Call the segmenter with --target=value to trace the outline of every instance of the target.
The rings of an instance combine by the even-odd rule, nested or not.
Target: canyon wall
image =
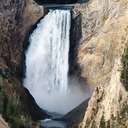
[[[124,79],[128,79],[126,70],[127,70],[126,66],[122,63],[122,61],[124,54],[128,54],[124,51],[127,49],[128,41],[128,0],[90,0],[87,4],[82,7],[76,7],[75,10],[82,12],[82,19],[83,39],[80,47],[78,51],[78,62],[81,68],[81,74],[86,80],[88,84],[94,86],[95,88],[94,92],[89,102],[89,104],[82,123],[81,122],[80,127],[85,128],[126,128],[128,125],[128,94],[124,85],[125,83],[121,82],[122,80],[122,72],[125,77]],[[125,57],[125,62],[128,58]]]
[[[44,11],[43,7],[37,5],[37,4],[30,0],[1,0],[0,3],[0,115],[2,115],[9,124],[9,126],[13,127],[14,128],[31,126],[33,122],[32,122],[29,111],[31,106],[27,107],[29,96],[28,96],[26,91],[21,84],[21,63],[23,47],[24,43],[23,43],[29,30],[34,23],[41,17],[44,15]],[[0,122],[0,127],[4,127],[1,121]]]

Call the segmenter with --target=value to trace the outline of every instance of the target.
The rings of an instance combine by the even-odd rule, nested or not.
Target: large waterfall
[[[79,83],[75,81],[77,80],[76,79],[68,80],[68,70],[69,66],[68,61],[69,57],[69,40],[71,17],[70,10],[51,10],[37,25],[37,27],[31,35],[29,39],[30,44],[25,54],[26,54],[26,70],[24,82],[24,85],[30,92],[35,99],[35,100],[40,107],[51,112],[55,112],[60,114],[64,114],[68,112],[74,108],[87,98],[88,98],[88,94],[84,91],[82,91],[83,89],[79,87]]]

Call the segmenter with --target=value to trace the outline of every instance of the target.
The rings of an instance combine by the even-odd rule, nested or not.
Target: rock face
[[[90,0],[85,6],[81,7],[76,7],[76,11],[80,11],[83,16],[82,30],[83,28],[83,41],[79,49],[78,57],[78,61],[80,65],[81,69],[81,73],[82,77],[86,78],[88,84],[95,86],[95,90],[89,102],[89,105],[85,114],[83,121],[80,125],[80,127],[85,128],[126,128],[128,125],[128,94],[125,89],[121,81],[122,61],[122,57],[124,50],[128,44],[128,0],[100,0],[94,1],[96,0]]]
[[[30,117],[30,113],[28,111],[29,109],[25,106],[27,102],[27,96],[26,92],[22,86],[21,83],[21,63],[23,47],[25,38],[28,31],[31,27],[38,19],[44,15],[44,11],[43,7],[39,6],[34,2],[31,0],[1,0],[0,3],[0,113],[6,120],[9,124],[9,126],[18,128],[19,127],[28,127],[29,124],[33,124]],[[1,124],[0,127],[2,127]]]
[[[15,72],[19,72],[17,68],[16,70],[17,66],[19,68],[21,57],[21,53],[23,45],[23,43],[26,33],[30,27],[32,25],[41,17],[44,15],[43,11],[43,7],[38,6],[31,0],[26,0],[28,1],[22,0],[13,0],[15,1],[9,0],[2,0],[0,3],[0,34],[0,69],[5,68],[10,68]]]
[[[4,121],[2,117],[0,115],[0,128],[9,128],[8,124]]]

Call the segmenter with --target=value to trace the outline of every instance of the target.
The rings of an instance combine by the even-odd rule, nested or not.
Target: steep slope
[[[84,35],[83,41],[79,49],[78,57],[78,61],[81,67],[82,77],[86,78],[88,84],[95,86],[95,90],[92,96],[87,110],[83,121],[80,126],[83,128],[110,128],[108,127],[115,128],[126,128],[128,125],[128,94],[125,89],[121,81],[122,61],[122,57],[124,50],[128,44],[128,0],[117,0],[119,1],[111,0],[91,0],[88,4],[82,7],[76,7],[76,10],[82,12],[83,18],[83,37]]]
[[[5,122],[1,116],[0,117],[0,128],[9,128],[7,123]]]
[[[21,84],[21,62],[23,46],[23,43],[25,39],[26,34],[31,27],[38,19],[44,15],[43,11],[43,7],[38,6],[38,5],[31,0],[1,0],[0,3],[0,113],[5,119],[9,124],[9,126],[13,127],[24,127],[22,126],[28,127],[29,124],[31,128],[32,121],[28,110],[28,108],[24,105],[29,102],[29,98],[27,99],[26,91],[24,89]],[[1,124],[0,128],[2,128]]]

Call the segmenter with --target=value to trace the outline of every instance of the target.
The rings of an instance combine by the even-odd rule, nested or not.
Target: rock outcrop
[[[4,120],[0,115],[0,128],[9,128],[8,124],[4,121]]]
[[[13,0],[15,1],[9,0],[2,0],[0,3],[0,34],[0,69],[4,69],[9,67],[12,70],[17,73],[19,73],[19,66],[21,62],[21,56],[22,52],[23,42],[25,38],[26,34],[30,28],[38,19],[44,15],[43,7],[39,6],[31,0]]]
[[[127,128],[128,124],[128,94],[126,90],[121,82],[121,73],[123,69],[122,62],[122,58],[124,51],[128,44],[128,0],[90,0],[85,6],[81,7],[76,7],[76,11],[80,11],[83,16],[82,30],[83,28],[83,40],[81,45],[79,49],[78,57],[78,61],[80,65],[81,69],[81,73],[82,77],[86,78],[88,85],[94,85],[95,89],[90,101],[82,123],[81,122],[80,127],[85,128]]]

